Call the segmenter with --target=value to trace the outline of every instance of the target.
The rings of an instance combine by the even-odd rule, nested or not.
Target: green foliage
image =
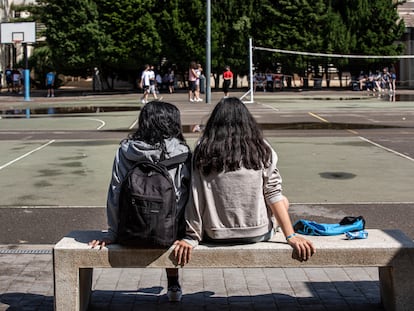
[[[42,9],[37,11],[39,20],[46,26],[45,34],[47,38],[47,42],[52,54],[52,62],[55,70],[62,73],[67,74],[86,76],[91,67],[96,66],[105,61],[106,48],[108,45],[108,36],[101,28],[96,4],[92,1],[83,0],[40,0],[38,2]]]
[[[159,1],[157,5],[157,12],[155,15],[157,19],[158,30],[162,41],[162,51],[161,56],[169,62],[164,65],[170,67],[174,64],[177,67],[181,69],[182,73],[187,70],[190,62],[194,60],[195,62],[205,63],[205,51],[204,47],[206,34],[205,1],[197,0],[180,1],[176,0],[174,1]]]
[[[400,55],[403,51],[403,45],[396,42],[401,39],[403,35],[405,27],[403,21],[399,17],[393,0],[378,0],[374,1],[366,0],[353,1],[353,4],[346,2],[337,0],[332,2],[332,8],[340,14],[344,24],[349,28],[347,37],[348,47],[347,51],[351,54],[370,55]],[[379,69],[383,66],[390,66],[390,62],[382,59],[363,59],[351,59],[349,62],[349,69],[355,74],[361,70],[367,71]]]
[[[206,26],[206,1],[202,0],[40,0],[31,9],[35,20],[46,25],[45,35],[50,53],[47,58],[54,70],[60,73],[87,76],[96,65],[104,76],[114,75],[134,82],[145,63],[166,67],[175,66],[184,74],[191,60],[205,64]],[[211,41],[212,71],[217,77],[228,63],[234,73],[248,74],[248,38],[253,38],[255,46],[301,51],[325,53],[387,55],[397,55],[403,52],[402,44],[395,44],[403,36],[404,24],[399,20],[395,5],[392,0],[360,0],[356,1],[324,0],[223,0],[217,1],[211,0]],[[310,66],[316,69],[323,67],[329,62],[340,68],[368,68],[385,64],[383,60],[324,59],[260,51],[255,50],[254,61],[262,70],[269,68],[273,70],[281,63],[285,73],[302,73]]]
[[[157,1],[153,0],[140,1],[134,0],[121,0],[117,1],[105,0],[96,1],[98,6],[100,25],[103,32],[109,36],[107,54],[107,61],[106,66],[111,67],[112,71],[123,72],[128,72],[133,68],[137,69],[145,63],[153,63],[157,58],[161,51],[161,41],[157,27],[158,27],[153,11]]]
[[[52,54],[50,48],[46,45],[44,45],[35,49],[30,59],[29,63],[29,67],[34,69],[35,76],[34,79],[34,83],[37,88],[41,88],[45,86],[45,77],[48,72],[54,69],[55,66],[52,62]]]

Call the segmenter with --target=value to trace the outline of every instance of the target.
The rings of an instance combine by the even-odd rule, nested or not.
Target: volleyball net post
[[[254,103],[253,81],[253,49],[252,38],[249,38],[249,87],[250,89],[242,96],[239,98],[245,103]],[[243,101],[244,98],[248,96],[249,94],[250,96],[250,101]]]

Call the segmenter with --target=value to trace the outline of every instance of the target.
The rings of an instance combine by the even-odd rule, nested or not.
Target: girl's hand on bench
[[[188,263],[191,259],[191,257],[193,246],[192,246],[183,240],[176,240],[173,245],[175,245],[174,252],[175,257],[179,265],[184,265]]]
[[[101,240],[93,240],[88,243],[89,246],[91,246],[91,248],[96,248],[94,247],[100,246],[100,250],[101,249],[107,245],[112,244],[113,242],[112,240],[108,239],[105,239]]]
[[[296,259],[300,261],[307,261],[316,251],[316,250],[312,242],[300,236],[296,235],[293,236],[287,240],[288,244],[294,249],[294,259]]]

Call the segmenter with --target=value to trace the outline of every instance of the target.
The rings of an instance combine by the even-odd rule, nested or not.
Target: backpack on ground
[[[147,159],[137,162],[127,175],[121,186],[119,206],[118,242],[125,245],[167,247],[171,246],[174,241],[183,237],[185,229],[184,212],[184,207],[178,215],[176,193],[173,181],[168,171],[169,170],[187,161],[190,157],[190,153],[184,153],[177,156],[155,163]]]

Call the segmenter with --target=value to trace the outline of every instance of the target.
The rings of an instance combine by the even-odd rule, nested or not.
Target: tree
[[[157,12],[155,15],[157,22],[157,27],[160,31],[160,35],[162,43],[162,50],[160,54],[160,62],[166,67],[177,67],[183,76],[188,69],[190,61],[197,61],[195,62],[205,63],[205,31],[206,27],[205,20],[205,6],[202,4],[206,1],[196,0],[180,0],[170,1],[166,0],[164,1],[159,1],[157,5]]]
[[[101,29],[109,38],[106,50],[105,57],[106,62],[102,69],[104,74],[117,74],[119,78],[127,79],[134,83],[137,77],[137,72],[142,68],[145,63],[158,63],[160,55],[162,51],[162,42],[156,18],[156,0],[97,0],[96,2]]]
[[[286,0],[276,1],[264,0],[259,8],[260,13],[255,20],[254,29],[256,29],[255,38],[256,44],[266,46],[287,50],[314,52],[319,52],[322,50],[324,39],[323,35],[325,30],[326,20],[326,7],[323,0],[312,1],[312,3],[305,0],[296,0],[292,1]],[[302,56],[294,56],[285,54],[265,55],[265,53],[258,53],[258,58],[263,63],[258,65],[263,71],[267,68],[274,69],[277,63],[283,64],[283,69],[285,73],[292,74],[296,72],[301,72],[307,69],[309,63],[315,60]]]
[[[386,0],[374,1],[364,0],[348,2],[337,0],[320,0],[311,2],[304,0],[282,1],[261,0],[253,28],[258,31],[254,34],[255,45],[305,52],[311,52],[345,54],[380,55],[397,55],[402,53],[402,44],[395,44],[402,36],[404,29],[403,22],[399,20],[396,5],[393,0]],[[384,60],[360,60],[341,58],[325,58],[273,53],[255,51],[255,58],[261,71],[268,67],[273,68],[280,62],[283,66],[284,72],[290,74],[301,72],[311,69],[316,75],[320,75],[317,70],[326,67],[329,62],[338,68],[354,71],[379,66],[384,63]]]
[[[57,71],[64,74],[87,76],[93,67],[98,67],[104,76],[117,76],[134,84],[141,68],[147,63],[163,66],[175,64],[182,73],[186,72],[190,61],[205,63],[205,28],[206,24],[205,1],[201,0],[39,0],[33,10],[36,20],[47,26],[45,33],[50,51],[50,60]],[[394,0],[362,0],[349,2],[337,0],[238,0],[212,1],[211,47],[212,55],[212,71],[217,80],[225,65],[230,65],[236,74],[248,73],[248,39],[253,37],[254,45],[298,51],[326,53],[380,55],[399,55],[402,51],[402,45],[394,43],[402,37],[405,25],[399,20]],[[263,70],[269,68],[273,70],[281,64],[285,74],[303,73],[310,68],[316,74],[330,62],[340,69],[373,68],[389,62],[382,60],[327,59],[299,55],[292,55],[254,51],[254,62]]]
[[[211,34],[212,64],[212,69],[216,82],[216,88],[219,87],[218,78],[223,71],[225,66],[229,65],[236,74],[233,79],[233,88],[237,83],[237,76],[240,74],[246,74],[249,72],[248,49],[248,41],[252,34],[255,3],[257,1],[247,0],[242,0],[238,1],[230,0],[224,1],[216,1],[212,7],[212,29]]]
[[[332,0],[332,6],[341,16],[350,33],[349,42],[349,50],[350,54],[370,55],[384,55],[386,56],[399,55],[403,52],[403,45],[397,42],[401,39],[405,29],[404,23],[402,19],[400,20],[397,10],[397,2],[390,0],[379,0],[375,1],[365,0],[361,0],[354,3],[349,3],[345,1],[336,0]],[[354,76],[361,70],[366,71],[380,69],[381,66],[388,66],[392,64],[388,61],[383,59],[349,59],[349,69]]]
[[[40,21],[46,26],[45,34],[47,38],[47,43],[51,51],[51,56],[54,69],[58,72],[69,75],[76,75],[87,76],[91,68],[98,66],[105,62],[105,55],[109,37],[100,27],[98,11],[95,2],[86,0],[38,0],[38,6],[34,9]]]

